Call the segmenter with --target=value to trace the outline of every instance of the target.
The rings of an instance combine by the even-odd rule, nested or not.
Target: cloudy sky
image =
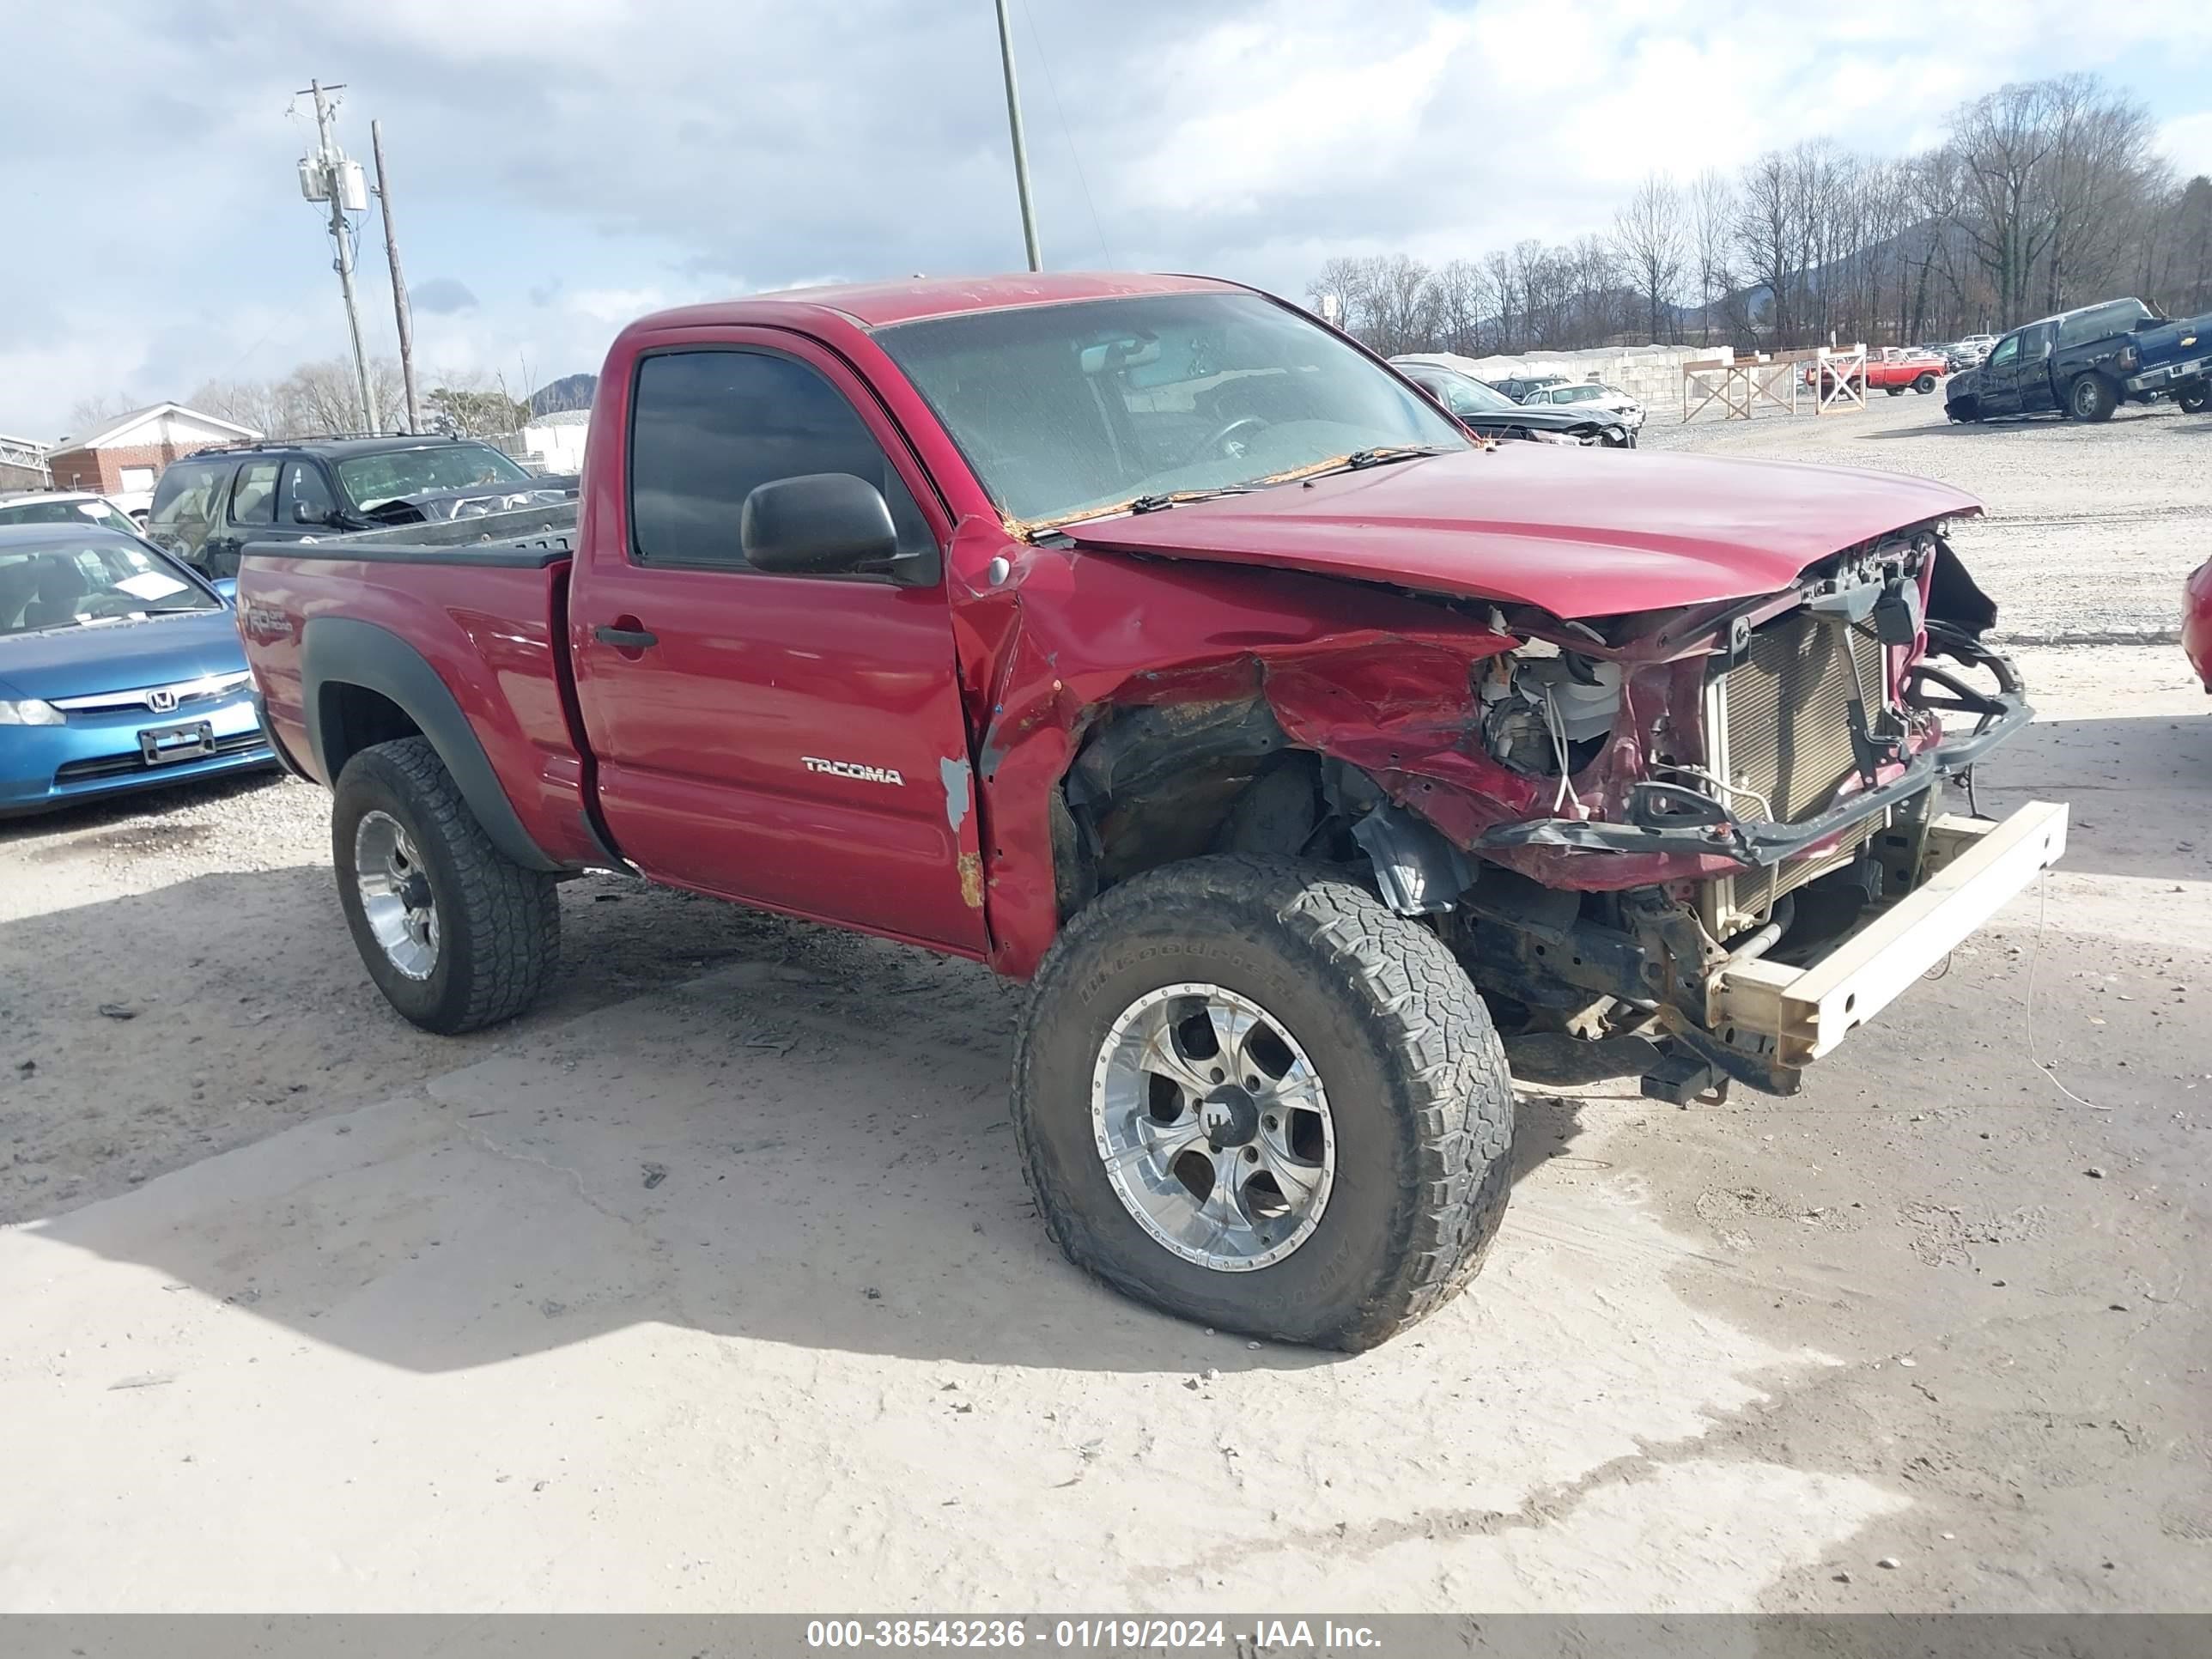
[[[0,63],[0,153],[9,157],[0,266],[0,431],[51,438],[84,398],[179,398],[206,378],[270,378],[346,349],[343,313],[314,210],[298,198],[293,163],[313,137],[307,79],[343,82],[340,139],[365,161],[371,117],[383,120],[422,366],[544,380],[596,365],[619,324],[662,304],[837,278],[1018,268],[1022,259],[990,0],[331,0],[275,7],[252,0],[101,0],[73,7],[12,7]],[[1817,133],[1892,154],[1929,143],[1953,103],[2008,79],[2092,68],[2147,100],[2177,166],[2212,172],[2212,6],[2201,0],[1859,0],[1826,8],[1786,0],[1012,0],[1046,263],[1210,271],[1295,293],[1328,254],[1407,248],[1433,258],[1605,227],[1620,197],[1650,167],[1686,174]],[[362,229],[365,322],[379,352],[396,343],[374,216]]]

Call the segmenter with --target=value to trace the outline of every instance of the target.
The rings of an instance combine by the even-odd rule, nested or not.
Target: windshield
[[[1551,394],[1555,401],[1566,402],[1595,401],[1609,394],[1607,388],[1595,385],[1577,385],[1560,388]]]
[[[15,543],[0,550],[0,636],[145,615],[219,610],[219,600],[150,548],[103,535],[79,539],[61,536],[27,547]]]
[[[1522,407],[1486,383],[1457,371],[1426,364],[1407,367],[1407,374],[1433,392],[1453,414],[1463,416],[1517,410]]]
[[[138,526],[125,515],[102,499],[81,499],[16,502],[0,501],[0,525],[45,524],[83,526],[88,524],[136,536]]]
[[[487,485],[530,483],[532,477],[515,461],[486,444],[459,443],[385,452],[338,462],[336,469],[343,487],[357,508],[365,512],[396,499]]]
[[[1430,402],[1333,334],[1279,306],[1251,294],[1179,294],[979,313],[885,327],[875,337],[929,403],[1007,519],[1033,529],[1115,510],[1143,497],[1255,484],[1330,465],[1358,452],[1413,446],[1465,449],[1471,441]]]

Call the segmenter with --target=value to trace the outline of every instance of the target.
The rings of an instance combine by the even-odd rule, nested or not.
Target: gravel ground
[[[1019,994],[976,968],[606,878],[563,887],[564,969],[544,1007],[497,1031],[441,1041],[399,1022],[368,984],[336,908],[322,791],[270,778],[0,827],[0,1610],[360,1609],[1309,1610],[2205,1610],[2212,1577],[2212,1455],[2204,1413],[2207,1097],[2212,1088],[2212,719],[2176,649],[2140,646],[2021,650],[2043,718],[1986,768],[1984,807],[2067,799],[2075,820],[2066,864],[1810,1077],[1803,1096],[1675,1111],[1613,1086],[1522,1097],[1514,1201],[1488,1267],[1467,1295],[1406,1337],[1354,1359],[1249,1346],[1135,1309],[1064,1267],[1031,1214],[1008,1143],[1003,1088]],[[2107,427],[1947,431],[1917,398],[1833,421],[1652,431],[1653,446],[1928,468],[1983,495],[1996,516],[1965,543],[2016,634],[2094,615],[2109,629],[2167,625],[2181,564],[2183,417],[2129,412]]]
[[[2212,550],[2212,496],[2203,489],[2204,459],[2212,454],[2212,411],[2185,416],[2170,403],[2124,406],[2109,422],[2089,426],[2049,417],[1970,426],[1947,422],[1941,395],[1873,396],[1867,410],[1820,417],[1762,415],[1750,422],[1669,422],[1669,411],[1655,408],[1640,440],[1649,448],[1907,472],[1944,479],[1982,499],[1988,516],[1960,526],[1954,544],[1983,586],[2000,604],[2000,631],[2016,643],[2177,637],[2182,581]]]

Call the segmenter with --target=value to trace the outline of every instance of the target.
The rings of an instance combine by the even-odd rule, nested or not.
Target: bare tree
[[[2153,149],[2153,125],[2137,100],[2086,74],[2001,88],[1954,111],[1942,145],[1901,161],[1858,155],[1820,137],[1755,157],[1734,181],[1708,170],[1681,191],[1661,174],[1647,178],[1614,215],[1612,233],[1551,246],[1532,239],[1431,269],[1405,253],[1329,260],[1310,291],[1340,295],[1347,325],[1384,351],[1445,343],[1455,350],[1511,353],[1594,345],[1638,325],[1655,340],[1682,332],[1668,307],[1695,285],[1702,339],[1711,341],[1717,319],[1730,337],[1784,347],[1824,337],[1905,341],[2017,324],[2039,307],[2063,308],[2131,291],[2182,315],[2212,307],[2212,178],[2178,181]]]
[[[1360,333],[1370,319],[1373,284],[1372,261],[1351,256],[1336,256],[1325,263],[1308,288],[1308,299],[1316,313],[1326,312],[1332,301],[1337,309],[1336,324],[1351,332]]]
[[[1771,342],[1778,346],[1791,335],[1791,306],[1798,273],[1796,260],[1802,249],[1797,202],[1789,157],[1781,151],[1767,151],[1744,168],[1737,197],[1733,239],[1749,279],[1767,289],[1768,324]]]
[[[1577,239],[1564,252],[1571,275],[1572,306],[1561,344],[1567,349],[1602,343],[1624,329],[1626,301],[1630,298],[1617,246],[1610,238],[1592,232]]]
[[[1956,222],[1995,289],[1997,321],[2006,328],[2025,319],[2033,269],[2050,245],[2053,228],[2042,200],[2046,169],[2059,141],[2049,83],[2010,84],[1960,106],[1949,118],[1948,130],[1962,179],[1961,210]]]
[[[1473,261],[1462,258],[1449,261],[1437,270],[1432,278],[1431,312],[1441,349],[1469,357],[1479,354],[1480,330],[1489,286],[1482,269]]]
[[[1648,174],[1615,217],[1614,238],[1644,300],[1650,342],[1661,341],[1662,309],[1672,323],[1672,305],[1681,274],[1686,240],[1680,197],[1669,174],[1656,173]],[[1670,325],[1665,332],[1670,337],[1675,332]]]
[[[2172,232],[2156,280],[2146,284],[2159,292],[2174,315],[2193,315],[2212,308],[2212,178],[2201,174],[2191,179],[2176,195],[2172,216]]]
[[[1733,191],[1726,177],[1715,168],[1702,171],[1691,185],[1688,201],[1688,234],[1697,273],[1702,343],[1710,343],[1712,308],[1731,285],[1729,257],[1732,243],[1735,207]]]
[[[1422,261],[1401,252],[1378,261],[1372,274],[1368,342],[1378,352],[1388,356],[1425,348],[1435,331],[1431,268]]]
[[[135,407],[131,399],[119,394],[104,393],[81,398],[72,405],[70,418],[72,436],[82,436],[106,424]]]
[[[1499,354],[1515,349],[1526,327],[1522,289],[1516,280],[1517,264],[1508,250],[1497,249],[1484,256],[1481,264],[1491,293],[1494,297],[1496,311],[1493,347]]]
[[[194,390],[186,400],[188,406],[270,436],[279,434],[283,426],[283,409],[271,385],[264,381],[225,380],[206,381]]]
[[[2045,183],[2045,207],[2050,219],[2050,240],[2045,278],[2045,307],[2053,313],[2094,298],[2102,285],[2126,277],[2115,265],[2112,221],[2116,209],[2168,194],[2171,184],[2151,150],[2156,131],[2146,107],[2130,97],[2111,91],[2094,75],[2075,72],[2048,82],[2048,106],[2056,133]]]

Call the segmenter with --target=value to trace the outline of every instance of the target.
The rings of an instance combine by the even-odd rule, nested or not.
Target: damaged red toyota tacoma
[[[1384,362],[1291,306],[1232,283],[1190,278],[1036,276],[809,290],[663,313],[628,327],[606,360],[575,507],[246,548],[240,614],[270,734],[293,769],[331,787],[338,900],[372,980],[417,1025],[458,1033],[517,1015],[556,971],[560,880],[611,870],[975,959],[1032,985],[1012,1066],[1013,1120],[1041,1214],[1071,1259],[1125,1291],[1194,1321],[1310,1344],[1364,1348],[1433,1310],[1474,1275],[1498,1224],[1510,1184],[1515,1082],[1636,1076],[1652,1096],[1682,1102],[1739,1084],[1780,1095],[2060,854],[2064,807],[2031,804],[1999,823],[1945,811],[1943,788],[2031,716],[2011,666],[1980,640],[1996,616],[1944,539],[1975,501],[1911,477],[1473,440]]]

